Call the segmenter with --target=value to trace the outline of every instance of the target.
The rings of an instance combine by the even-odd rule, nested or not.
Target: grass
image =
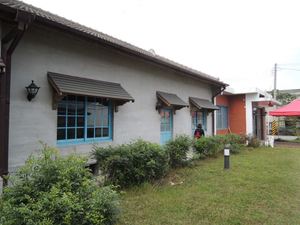
[[[223,170],[223,157],[197,162],[195,166],[172,171],[162,185],[154,185],[146,184],[141,187],[137,187],[126,190],[122,198],[122,214],[119,225],[183,225],[218,224],[230,225],[239,224],[247,225],[260,224],[286,224],[300,224],[300,149],[261,148],[253,151],[246,151],[238,155],[231,155],[231,168],[228,172]]]

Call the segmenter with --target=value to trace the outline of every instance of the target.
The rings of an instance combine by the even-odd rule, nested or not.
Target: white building
[[[0,113],[0,148],[0,175],[5,174],[24,164],[28,156],[41,148],[41,142],[58,147],[64,155],[74,151],[80,154],[90,154],[93,144],[121,144],[139,138],[158,143],[163,143],[179,134],[186,134],[191,135],[193,127],[202,122],[208,135],[214,134],[214,120],[212,111],[216,109],[212,101],[224,88],[226,84],[215,78],[124,42],[83,26],[21,2],[13,1],[0,1],[0,17],[1,21],[0,30],[2,53],[0,63],[1,72],[0,77],[1,98]],[[40,88],[36,96],[29,101],[25,87],[33,81]]]

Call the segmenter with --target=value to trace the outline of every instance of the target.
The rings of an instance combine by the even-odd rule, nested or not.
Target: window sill
[[[95,144],[107,142],[111,142],[113,141],[112,138],[100,138],[102,139],[98,139],[86,140],[85,141],[83,140],[64,141],[57,141],[57,142],[56,146],[58,147],[62,147],[76,145],[93,144]]]

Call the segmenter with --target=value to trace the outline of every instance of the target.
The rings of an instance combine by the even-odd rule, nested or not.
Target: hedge
[[[105,178],[103,182],[126,187],[158,179],[162,177],[167,173],[169,166],[169,155],[160,145],[141,140],[138,140],[131,143],[120,145],[113,147],[112,146],[106,147],[94,147],[93,156],[97,160],[99,167]]]
[[[170,159],[170,166],[174,168],[186,165],[187,161],[187,155],[188,151],[192,148],[192,141],[190,137],[186,135],[179,135],[175,137],[175,139],[170,141],[164,146],[166,150],[169,155]]]
[[[34,224],[53,225],[71,225],[75,224],[90,225],[113,225],[117,220],[119,209],[118,193],[110,187],[98,187],[93,179],[92,175],[86,167],[87,160],[83,158],[73,155],[63,158],[59,155],[57,150],[45,147],[40,156],[36,157],[31,156],[22,168],[9,178],[10,186],[6,187],[3,194],[0,199],[0,224],[5,225],[30,225]]]

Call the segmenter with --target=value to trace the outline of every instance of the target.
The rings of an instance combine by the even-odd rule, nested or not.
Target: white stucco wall
[[[253,120],[252,105],[252,101],[257,101],[259,98],[259,94],[257,93],[249,93],[247,94],[246,95],[246,134],[248,135],[252,135],[253,133]]]
[[[189,79],[174,71],[157,66],[136,58],[104,48],[97,44],[78,39],[56,31],[35,27],[31,27],[26,33],[15,51],[12,60],[12,69],[9,144],[9,170],[22,165],[27,157],[41,148],[40,141],[56,147],[56,110],[52,110],[52,91],[47,79],[47,71],[119,83],[134,97],[135,101],[119,107],[119,112],[114,114],[113,141],[103,144],[117,144],[141,137],[146,140],[160,143],[160,116],[155,109],[156,99],[156,90],[163,91],[177,94],[180,98],[187,102],[190,96],[211,100],[212,95],[210,86],[194,79]],[[183,108],[174,114],[174,134],[191,134],[191,117],[189,108]],[[84,154],[90,153],[92,144],[82,144],[72,146],[60,147],[62,153],[66,154],[74,151]],[[26,98],[25,86],[29,85],[32,79],[41,87],[37,97],[30,102]],[[207,119],[208,128],[207,135],[212,134],[212,114],[210,113]]]

